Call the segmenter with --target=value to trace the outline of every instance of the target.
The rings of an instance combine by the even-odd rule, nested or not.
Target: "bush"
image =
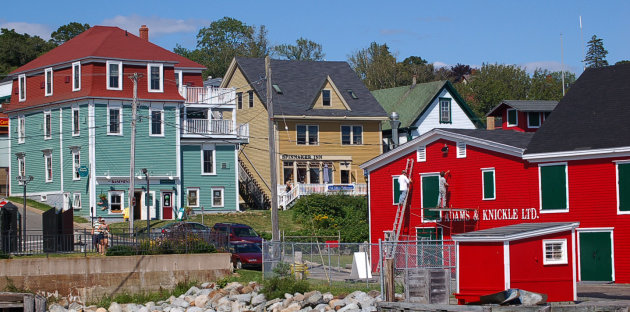
[[[283,298],[285,293],[289,293],[292,294],[297,292],[301,293],[305,293],[310,290],[310,286],[308,282],[304,280],[295,280],[295,278],[291,276],[279,277],[281,276],[277,276],[270,279],[265,279],[262,284],[263,286],[262,292],[267,300],[271,300],[277,298]]]
[[[183,254],[187,253],[191,254],[196,253],[212,253],[216,252],[215,246],[205,241],[197,235],[188,235],[185,237],[181,237],[163,238],[151,240],[141,240],[137,246],[132,246],[116,245],[107,250],[107,256],[113,256],[134,255],[139,254],[146,255],[169,254]]]
[[[136,249],[131,246],[121,245],[116,245],[108,249],[106,255],[109,256],[126,256],[135,255],[136,253]]]

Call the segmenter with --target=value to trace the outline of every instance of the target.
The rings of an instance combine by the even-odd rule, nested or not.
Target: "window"
[[[400,190],[400,186],[398,181],[398,177],[400,176],[393,176],[393,188],[392,186],[393,194],[393,203],[394,205],[398,205],[401,191]]]
[[[148,79],[148,92],[163,92],[163,64],[147,64]]]
[[[81,88],[81,67],[80,62],[76,62],[72,63],[72,77],[73,82],[72,87],[72,91],[79,91]]]
[[[26,157],[22,156],[17,159],[18,161],[18,176],[26,177],[25,164],[25,158]],[[19,181],[19,185],[23,185],[23,183]]]
[[[73,150],[72,152],[73,164],[73,168],[72,166],[73,172],[73,180],[80,180],[79,170],[80,164],[80,151],[78,150]]]
[[[73,209],[81,209],[81,194],[79,193],[73,193],[73,200],[72,205]]]
[[[18,85],[19,101],[22,102],[26,100],[26,78],[25,74],[23,74],[18,76]]]
[[[238,109],[242,109],[243,107],[242,108],[243,100],[243,94],[240,92],[236,94],[237,96],[237,107]]]
[[[109,207],[110,213],[122,213],[124,191],[110,191],[108,192],[109,200]]]
[[[447,98],[441,98],[439,99],[440,119],[440,123],[452,123],[451,118],[451,99]]]
[[[199,189],[197,188],[188,188],[187,191],[188,206],[191,207],[199,207],[199,200],[198,202],[199,194]]]
[[[49,152],[44,155],[45,163],[45,176],[46,182],[51,182],[53,181],[52,156],[52,152]]]
[[[360,126],[341,126],[342,138],[342,145],[361,145],[362,143],[362,126],[358,125]]]
[[[52,126],[51,113],[50,111],[46,111],[45,113],[44,111],[44,139],[51,139],[52,135]]]
[[[25,119],[24,115],[20,115],[22,116],[18,116],[18,143],[24,143],[25,141]]]
[[[290,181],[291,181],[293,176],[294,162],[288,161],[284,161],[283,164],[283,183],[285,184]]]
[[[163,110],[161,109],[153,108],[153,106],[150,110],[150,116],[151,120],[150,127],[151,127],[150,131],[150,135],[153,136],[162,136],[164,135],[163,126],[164,125],[163,120]]]
[[[106,77],[107,81],[107,90],[122,90],[122,62],[112,61],[107,61],[106,63],[107,73]]]
[[[457,142],[456,145],[457,150],[456,157],[459,158],[466,158],[467,152],[466,143],[462,142]]]
[[[248,94],[249,108],[253,108],[254,106],[254,92],[255,91],[252,90],[248,91]]]
[[[45,95],[47,96],[51,96],[53,93],[53,73],[52,68],[49,68],[45,69]]]
[[[618,207],[618,211],[623,214],[630,214],[630,162],[619,162],[616,164],[617,168],[617,182]]]
[[[507,109],[507,125],[510,126],[517,126],[518,122],[518,114],[517,110],[513,109]]]
[[[108,134],[111,135],[122,135],[122,107],[109,107],[108,110]]]
[[[325,106],[331,106],[331,91],[329,90],[322,90],[322,105]]]
[[[203,146],[202,149],[202,174],[214,174],[215,172],[215,155],[214,146]]]
[[[224,206],[223,195],[224,192],[223,188],[212,188],[212,207],[222,207]]]
[[[495,168],[487,168],[482,170],[482,184],[483,200],[493,200],[496,198],[495,179]]]
[[[320,182],[320,169],[317,163],[310,163],[309,166],[309,171],[310,183],[317,184],[321,183]]]
[[[539,165],[540,193],[540,198],[541,212],[550,211],[568,211],[568,176],[566,163],[561,164],[549,164]]]
[[[341,171],[340,169],[340,183],[345,184],[349,184],[350,182],[350,170],[346,170],[342,169]]]
[[[72,135],[74,136],[78,136],[80,133],[80,111],[78,107],[73,107],[72,110]]]
[[[531,128],[539,128],[541,123],[540,118],[540,113],[536,112],[529,112],[528,115],[528,127]]]
[[[179,88],[180,87],[183,85],[183,74],[181,70],[175,70],[174,73],[176,86]]]
[[[318,145],[318,125],[297,125],[296,129],[297,135],[297,145]]]
[[[543,256],[544,254],[543,263],[545,265],[568,264],[567,249],[567,239],[556,239],[554,240],[543,240]]]

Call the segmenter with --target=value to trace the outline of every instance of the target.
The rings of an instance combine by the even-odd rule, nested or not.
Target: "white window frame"
[[[122,105],[113,105],[109,104],[107,108],[107,135],[117,135],[122,136],[123,134],[123,114]],[[111,123],[110,116],[110,110],[115,110],[116,108],[119,112],[119,132],[115,133],[116,132],[110,132],[111,126],[110,128]]]
[[[319,136],[319,125],[317,124],[297,124],[296,127],[296,145],[305,145],[318,146],[320,141]],[[298,133],[297,128],[298,126],[302,126],[306,127],[306,130],[305,135],[306,135],[304,144],[299,144],[297,139]],[[314,144],[310,143],[309,136],[310,138],[309,127],[313,126],[317,127],[317,143]]]
[[[47,152],[49,153],[45,153],[44,157],[45,167],[45,182],[48,183],[53,182],[53,169],[52,156],[52,152]]]
[[[542,251],[543,265],[559,265],[568,264],[567,239],[547,239],[542,241]],[[557,244],[559,243],[561,244],[560,249],[561,255],[561,259],[547,259],[548,253],[547,255],[546,249],[547,245],[552,244]]]
[[[615,185],[616,185],[617,214],[620,215],[629,215],[630,211],[622,211],[620,206],[621,204],[619,181],[619,165],[621,165],[630,164],[630,160],[625,160],[623,161],[614,161],[615,163],[615,175],[616,181]]]
[[[26,176],[25,161],[25,156],[21,156],[23,157],[18,157],[17,161],[18,171],[18,176],[22,176],[24,177]],[[23,182],[18,182],[18,185],[23,185]]]
[[[183,85],[183,74],[182,70],[174,70],[176,86],[179,88],[181,88]]]
[[[538,117],[539,125],[537,126],[533,126],[531,125],[530,112],[527,112],[528,128],[540,128],[540,127],[542,123],[541,113],[536,113]]]
[[[510,108],[506,110],[506,123],[508,127],[518,126],[518,112],[516,109]],[[511,111],[515,111],[516,116],[514,124],[510,124],[509,119],[509,112]]]
[[[538,165],[538,177],[539,199],[539,213],[544,214],[551,213],[549,214],[558,213],[565,213],[569,212],[570,208],[569,191],[569,178],[568,174],[569,168],[567,162],[558,162],[554,163],[547,163]],[[555,166],[558,165],[564,165],[565,167],[566,194],[566,203],[567,209],[550,209],[545,210],[542,206],[542,190],[541,167],[548,166]]]
[[[401,175],[393,175],[392,178],[392,205],[397,205],[401,204],[398,202],[400,197],[396,198],[395,193],[395,186],[396,182],[400,176]]]
[[[81,201],[81,193],[73,193],[72,202],[72,207],[74,210],[78,210],[82,208]],[[75,204],[78,202],[78,204],[78,205]],[[77,202],[77,198],[78,200]]]
[[[163,137],[165,136],[164,131],[164,111],[163,107],[159,106],[150,106],[149,111],[149,120],[150,118],[149,126],[149,136],[158,137]],[[160,133],[158,134],[154,134],[153,131],[153,112],[160,112]]]
[[[200,188],[198,187],[188,187],[186,191],[186,198],[187,204],[189,207],[196,208],[200,207]],[[196,193],[196,195],[197,201],[195,205],[191,205],[189,201],[191,191],[197,192]]]
[[[424,146],[419,146],[416,151],[417,162],[426,162],[426,145],[422,145]]]
[[[78,107],[73,107],[72,110],[72,136],[79,136],[80,134],[80,108]]]
[[[23,102],[26,101],[26,75],[24,74],[22,74],[18,76],[18,92],[19,102]]]
[[[150,63],[148,64],[147,65],[147,88],[148,92],[155,93],[159,93],[163,92],[164,79],[163,68],[163,64],[154,63]],[[151,69],[158,66],[159,70],[159,88],[157,89],[152,89],[151,86],[152,76]]]
[[[52,96],[53,94],[53,69],[51,68],[46,68],[44,73],[45,81],[45,96]],[[49,79],[49,75],[50,73],[50,77]]]
[[[456,142],[456,158],[466,158],[467,154],[467,146],[465,142]]]
[[[201,175],[216,175],[216,149],[214,145],[207,144],[203,144],[201,150]],[[206,151],[207,150],[211,150],[212,152],[212,171],[213,172],[209,173],[204,172],[204,151]]]
[[[123,66],[121,61],[106,61],[106,89],[109,90],[122,90],[123,82],[122,78],[123,76]],[[118,87],[114,87],[110,86],[110,65],[117,65],[118,67]]]
[[[249,90],[248,93],[248,108],[253,108],[254,106],[254,90]]]
[[[213,208],[222,207],[224,207],[224,194],[225,196],[224,188],[222,187],[212,187],[211,190],[211,203]],[[214,192],[216,191],[220,191],[221,193],[221,204],[219,205],[215,205],[214,198]]]
[[[44,111],[43,118],[44,116],[44,127],[43,125],[44,131],[44,140],[48,140],[52,139],[52,119],[51,112],[51,110]]]
[[[124,213],[125,205],[125,191],[108,191],[108,214],[112,214],[119,215]],[[120,205],[121,207],[120,212],[112,212],[111,207],[112,200],[111,202],[112,195],[120,195],[121,199],[120,201]]]
[[[76,149],[77,150],[72,150],[72,176],[74,181],[81,180],[81,178],[78,172],[78,170],[80,166],[80,150]],[[78,158],[78,164],[77,161],[77,156]]]
[[[81,63],[79,62],[73,62],[72,65],[72,80],[71,78],[72,84],[72,90],[73,92],[82,90],[81,89]]]
[[[364,133],[363,129],[363,125],[341,125],[340,128],[340,132],[341,144],[342,146],[355,145],[364,145],[363,142],[363,133]],[[343,127],[350,127],[350,143],[348,144],[344,144],[343,141]],[[354,127],[361,127],[361,143],[359,144],[355,143],[354,140]]]
[[[19,115],[17,119],[18,119],[18,143],[25,143],[25,116],[23,115]]]
[[[496,186],[497,188],[496,181],[496,175],[495,168],[483,168],[481,169],[482,177],[481,176],[482,184],[482,200],[495,200],[496,198]],[[485,184],[484,173],[486,172],[492,172],[493,176],[493,196],[490,198],[485,198]]]

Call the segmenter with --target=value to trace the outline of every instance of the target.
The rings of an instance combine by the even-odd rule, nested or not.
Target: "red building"
[[[530,132],[536,131],[548,117],[555,108],[558,103],[557,101],[531,100],[504,100],[490,111],[486,116],[489,123],[495,119],[500,120],[501,124],[501,129]]]
[[[384,238],[384,232],[392,230],[397,207],[398,193],[397,177],[405,167],[408,157],[416,161],[410,177],[412,181],[400,235],[415,239],[426,237],[449,239],[455,234],[515,224],[537,222],[580,222],[577,231],[577,279],[585,281],[612,281],[630,284],[630,151],[630,113],[625,102],[630,95],[630,64],[603,68],[586,70],[537,132],[453,129],[435,129],[395,149],[366,162],[361,166],[368,174],[370,239],[373,244]],[[448,170],[447,210],[437,209],[438,185],[439,172]]]

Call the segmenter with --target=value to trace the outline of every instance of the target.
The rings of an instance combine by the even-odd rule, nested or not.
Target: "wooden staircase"
[[[241,198],[250,209],[268,209],[270,206],[270,198],[255,178],[251,171],[247,167],[242,159],[239,156],[238,160],[239,164],[239,193]]]

